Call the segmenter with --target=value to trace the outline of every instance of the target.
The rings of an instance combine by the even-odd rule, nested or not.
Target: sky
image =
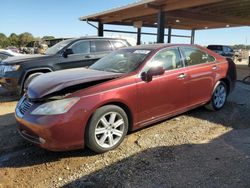
[[[23,32],[30,32],[36,37],[41,37],[47,35],[51,35],[57,37],[76,37],[90,35],[96,35],[96,29],[90,26],[85,22],[79,21],[79,17],[96,13],[131,3],[135,2],[135,0],[44,0],[40,1],[36,0],[0,0],[0,33],[3,33],[8,36],[12,33],[16,33],[19,34]],[[209,29],[195,32],[195,43],[200,45],[217,44],[233,45],[236,44],[245,44],[250,45],[250,27],[239,27],[241,28]],[[136,31],[134,27],[103,26],[107,29],[111,29]],[[185,38],[178,38],[172,37],[172,43],[189,43],[191,39]],[[156,36],[143,35],[142,38],[142,42],[156,41]],[[173,30],[172,34],[190,35],[190,31],[177,30]],[[147,29],[143,28],[141,32],[156,32],[156,29]],[[106,33],[105,31],[104,36],[121,36],[121,34]],[[130,34],[125,36],[135,39],[135,35]]]

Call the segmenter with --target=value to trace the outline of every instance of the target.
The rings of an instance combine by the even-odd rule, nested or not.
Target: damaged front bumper
[[[87,118],[84,118],[84,112],[80,110],[76,109],[72,109],[68,112],[64,114],[56,115],[31,115],[31,112],[42,103],[33,103],[22,97],[17,106],[15,111],[16,121],[20,124],[19,128],[19,132],[22,137],[27,140],[39,146],[48,150],[55,151],[63,151],[84,148],[84,134],[85,126],[87,122]]]

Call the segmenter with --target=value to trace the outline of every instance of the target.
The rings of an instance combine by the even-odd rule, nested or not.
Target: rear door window
[[[112,51],[111,43],[109,41],[105,40],[95,40],[97,41],[92,41],[93,43],[93,47],[95,52],[103,52]]]
[[[209,55],[207,53],[200,50],[196,48],[192,47],[182,47],[180,48],[184,57],[184,58],[186,65],[190,66],[195,65],[201,64],[209,62],[208,60]],[[213,59],[212,57],[210,61]]]
[[[207,58],[208,62],[214,62],[216,60],[214,56],[213,58],[213,56],[208,54],[208,60]]]
[[[226,46],[223,46],[223,51],[227,53],[232,53],[234,51],[232,49]]]

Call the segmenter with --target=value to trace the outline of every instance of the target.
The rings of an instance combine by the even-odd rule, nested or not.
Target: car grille
[[[16,111],[17,115],[22,118],[24,114],[28,111],[33,104],[33,103],[30,102],[24,97],[23,96],[17,106]]]

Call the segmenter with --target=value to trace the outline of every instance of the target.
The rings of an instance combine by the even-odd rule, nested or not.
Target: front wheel
[[[211,98],[210,102],[206,105],[205,106],[207,109],[215,111],[220,110],[225,104],[227,96],[228,95],[227,88],[226,84],[222,81],[219,81],[216,86],[213,92],[212,98]]]
[[[114,105],[109,105],[98,108],[91,118],[86,128],[85,137],[85,141],[87,146],[92,150],[98,153],[102,153],[113,149],[120,145],[128,131],[128,119],[127,115],[122,108],[119,107]]]

